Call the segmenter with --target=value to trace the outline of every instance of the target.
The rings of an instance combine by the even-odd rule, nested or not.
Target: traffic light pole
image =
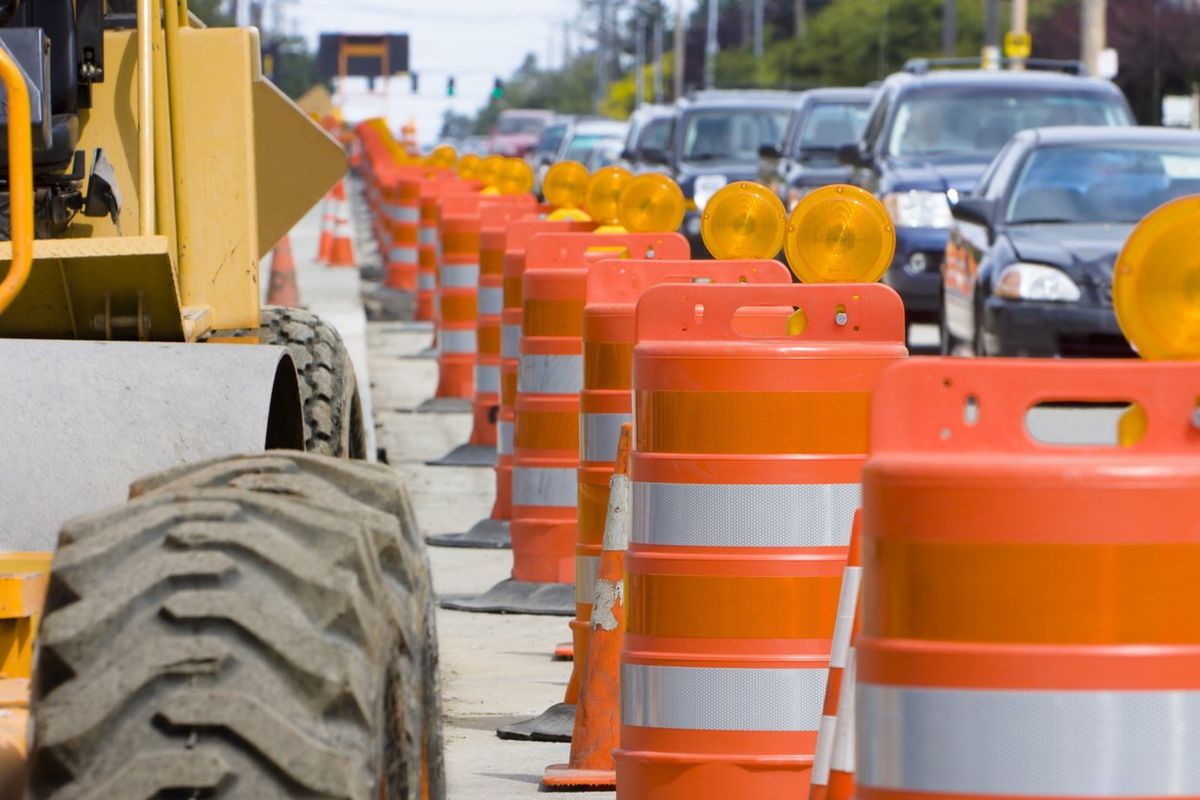
[[[1081,7],[1081,58],[1086,68],[1088,74],[1094,77],[1099,74],[1099,60],[1101,51],[1105,48],[1106,32],[1106,0],[1082,0]]]

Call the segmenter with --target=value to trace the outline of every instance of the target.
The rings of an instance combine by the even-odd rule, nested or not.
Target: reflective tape
[[[441,286],[449,288],[473,288],[477,286],[479,273],[479,268],[477,264],[442,264],[440,268]]]
[[[416,247],[408,247],[392,246],[389,251],[389,257],[390,261],[408,264],[416,263],[418,259],[418,252]]]
[[[426,226],[422,225],[418,231],[418,243],[426,245],[436,245],[438,241],[438,232],[436,227]]]
[[[817,731],[820,722],[826,674],[825,669],[765,668],[714,668],[621,664],[621,724],[658,728],[700,730],[751,731]]]
[[[861,581],[862,567],[848,566],[844,569],[834,632],[829,666],[834,669],[846,669]]]
[[[519,359],[519,346],[521,335],[521,325],[506,324],[502,326],[501,343],[501,357],[507,359]]]
[[[860,484],[684,484],[638,482],[634,484],[633,513],[633,542],[651,545],[717,547],[808,547],[848,545],[854,512],[861,502]]]
[[[474,354],[476,350],[476,331],[472,329],[463,330],[442,328],[439,332],[439,351],[443,353],[460,354]]]
[[[857,690],[857,779],[860,785],[881,789],[1015,797],[1141,797],[1196,796],[1200,788],[1200,691],[1002,691],[913,688],[859,683]]]
[[[581,419],[581,460],[591,462],[615,462],[622,424],[632,423],[632,414],[582,414]]]
[[[423,270],[418,273],[418,289],[422,291],[432,291],[436,290],[436,279],[434,273]]]
[[[600,558],[596,557],[575,555],[576,574],[576,603],[581,604],[592,605],[594,598],[594,588],[599,570]]]
[[[576,507],[577,501],[577,471],[572,468],[533,468],[514,465],[512,483],[512,503],[517,506]]]
[[[831,715],[823,715],[820,721],[812,771],[812,784],[818,786],[828,786],[830,769],[834,738],[839,717]]]
[[[404,223],[416,224],[420,222],[420,212],[419,207],[407,206],[393,206],[393,219],[399,222]]]
[[[582,355],[540,355],[520,354],[518,381],[518,391],[540,394],[578,394],[582,388]]]
[[[475,393],[499,394],[500,374],[498,365],[485,365],[477,364],[475,367]]]
[[[478,294],[478,312],[480,315],[499,316],[503,309],[503,291],[500,287],[480,286]]]
[[[498,419],[497,424],[497,451],[498,455],[512,456],[513,452],[513,423]]]

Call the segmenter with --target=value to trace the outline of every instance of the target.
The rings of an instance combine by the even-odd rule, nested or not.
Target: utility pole
[[[793,4],[794,26],[794,37],[798,42],[802,44],[806,37],[807,21],[806,0],[794,0]]]
[[[943,7],[943,20],[942,43],[943,55],[947,57],[953,57],[957,50],[957,5],[956,0],[944,0]]]
[[[635,65],[634,69],[635,77],[635,108],[640,108],[645,102],[644,70],[645,64],[645,29],[643,17],[639,14],[636,18],[635,25]]]
[[[654,60],[653,79],[654,101],[660,104],[665,101],[663,64],[664,50],[664,39],[663,20],[661,15],[654,21],[653,36],[653,56]]]
[[[1106,0],[1082,0],[1081,7],[1081,57],[1089,75],[1096,77],[1099,73],[1099,59],[1101,51],[1105,48],[1106,38]]]
[[[678,100],[684,96],[686,58],[685,49],[685,20],[683,8],[683,0],[676,0],[675,26],[673,47],[674,51],[673,66],[673,86],[674,98]]]
[[[983,69],[998,69],[1000,50],[998,0],[986,0],[985,9],[985,45],[983,51]]]
[[[602,104],[607,95],[608,79],[609,44],[609,0],[600,0],[598,7],[599,22],[598,27],[598,42],[595,68],[596,78],[596,85],[594,102],[596,112],[600,111]]]
[[[718,23],[718,0],[707,0],[707,17],[704,74],[705,89],[714,89],[716,84],[716,76],[715,72],[718,47],[717,27]]]
[[[1019,35],[1027,33],[1028,27],[1028,0],[1012,0],[1011,19],[1011,31],[1015,34]],[[1012,65],[1013,69],[1019,70],[1024,69],[1024,58],[1014,60]]]
[[[764,0],[753,0],[753,52],[756,59],[761,59],[764,54]]]

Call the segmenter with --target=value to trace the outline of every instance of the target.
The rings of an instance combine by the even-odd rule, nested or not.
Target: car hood
[[[1059,267],[1076,279],[1089,279],[1099,285],[1109,286],[1116,257],[1133,228],[1133,224],[1032,224],[1007,227],[1005,232],[1017,257],[1023,261],[1047,264]]]
[[[812,187],[842,182],[847,182],[852,178],[853,170],[850,166],[836,164],[808,163],[802,164],[793,162],[789,171],[790,176],[797,186]]]
[[[950,162],[905,160],[893,162],[890,184],[886,191],[908,191],[912,190],[945,191],[953,189],[961,193],[969,193],[987,167],[987,161]]]

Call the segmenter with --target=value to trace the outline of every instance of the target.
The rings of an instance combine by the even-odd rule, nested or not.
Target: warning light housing
[[[518,158],[507,158],[500,169],[497,181],[495,185],[501,194],[510,195],[526,194],[532,190],[534,177],[531,167],[523,160]]]
[[[478,177],[478,173],[482,160],[478,155],[472,153],[468,153],[461,157],[458,161],[456,170],[459,177],[465,180],[473,180]]]
[[[630,232],[672,232],[678,230],[685,216],[686,200],[678,184],[668,176],[657,173],[647,173],[630,179],[619,194],[618,217],[621,227]]]
[[[613,165],[601,169],[592,175],[587,184],[584,207],[592,218],[603,225],[618,225],[621,192],[633,178],[632,173],[621,167]]]
[[[796,205],[788,219],[785,250],[789,266],[799,280],[806,283],[874,282],[880,279],[890,264],[895,251],[895,231],[890,217],[882,204],[870,193],[858,187],[840,184],[822,187],[811,192]]]
[[[589,178],[588,170],[579,161],[561,161],[551,166],[544,177],[542,187],[543,194],[547,202],[560,209],[573,209],[580,208],[584,205]]]
[[[787,223],[787,214],[780,199],[764,185],[742,180],[726,186],[714,193],[705,206],[701,219],[701,236],[706,248],[716,259],[767,259],[776,257],[783,247]]]

